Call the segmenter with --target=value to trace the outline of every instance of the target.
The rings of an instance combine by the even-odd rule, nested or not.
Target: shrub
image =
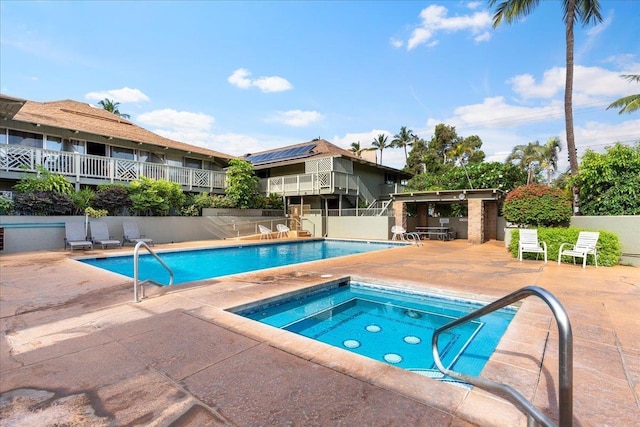
[[[13,188],[16,192],[26,193],[29,192],[54,192],[68,195],[72,195],[75,190],[73,184],[66,179],[63,175],[53,173],[42,166],[37,165],[37,175],[27,175],[20,180]]]
[[[97,191],[94,198],[93,205],[96,209],[103,209],[108,211],[110,215],[114,216],[122,213],[124,209],[131,208],[132,204],[127,188],[123,185],[119,184],[106,184],[98,187]]]
[[[254,174],[252,164],[246,161],[238,159],[230,159],[227,171],[227,186],[225,190],[227,198],[234,202],[234,207],[245,209],[259,207],[258,179]]]
[[[538,226],[536,227],[558,225],[569,220],[572,214],[572,207],[571,202],[567,194],[559,189],[537,184],[532,184],[517,188],[508,194],[503,206],[503,214],[506,220],[520,225]]]
[[[14,210],[18,213],[24,215],[68,215],[73,213],[74,207],[74,203],[70,196],[52,191],[31,191],[33,192],[16,193],[14,197]]]
[[[14,202],[13,201],[10,197],[4,195],[0,195],[0,215],[8,215],[12,214]]]
[[[156,181],[142,176],[140,179],[132,182],[129,187],[129,191],[133,209],[140,215],[157,215],[159,216],[168,215],[171,209],[179,210],[184,202],[185,196],[179,184],[161,180]]]
[[[86,209],[92,205],[95,198],[95,192],[89,188],[85,188],[71,194],[71,198],[74,203],[74,214],[80,214],[84,213]]]
[[[558,259],[559,249],[562,243],[576,243],[580,231],[589,231],[571,227],[569,228],[538,228],[538,240],[546,242],[549,262],[553,262]],[[598,266],[613,266],[619,263],[621,252],[618,236],[614,233],[606,231],[599,231],[600,233],[596,248],[598,256]],[[509,245],[509,250],[512,255],[517,258],[518,256],[519,230],[514,230],[511,235],[511,241]],[[523,259],[534,259],[537,257],[532,253],[523,253]],[[587,264],[594,265],[592,256],[588,256]]]

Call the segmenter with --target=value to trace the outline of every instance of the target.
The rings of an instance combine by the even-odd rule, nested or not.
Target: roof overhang
[[[423,191],[396,193],[390,195],[394,201],[399,201],[407,203],[458,203],[473,199],[487,201],[498,201],[504,198],[506,194],[503,190],[497,189],[465,189],[461,190],[445,190]]]
[[[0,119],[12,119],[15,115],[22,107],[27,101],[23,99],[0,95]]]

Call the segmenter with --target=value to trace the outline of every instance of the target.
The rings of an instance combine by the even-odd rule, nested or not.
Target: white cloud
[[[278,92],[290,90],[293,87],[290,82],[283,78],[275,76],[271,77],[261,77],[253,81],[252,84],[253,86],[257,87],[266,93],[273,92]]]
[[[600,67],[588,67],[577,65],[574,69],[574,80],[573,101],[577,104],[612,101],[616,98],[628,94],[629,90],[628,82],[619,77],[622,72],[608,70]],[[533,75],[527,74],[518,75],[508,80],[512,86],[512,90],[521,98],[525,100],[537,99],[553,99],[563,96],[565,81],[565,67],[555,67],[544,72],[542,80],[538,83]],[[636,70],[640,68],[640,64],[636,64]]]
[[[150,101],[150,98],[138,89],[134,89],[127,87],[123,87],[125,88],[108,90],[104,91],[90,92],[85,95],[85,99],[95,101],[99,101],[107,98],[119,103],[131,103],[146,102]]]
[[[401,48],[404,44],[404,42],[403,41],[392,37],[390,40],[390,44],[395,48]]]
[[[467,3],[466,7],[472,10],[475,10],[481,7],[483,3],[480,1],[471,1]]]
[[[438,5],[431,5],[421,11],[420,16],[422,22],[413,32],[407,43],[407,50],[411,50],[420,45],[425,44],[431,40],[430,46],[436,45],[438,41],[432,40],[439,31],[447,31],[451,32],[466,31],[477,36],[473,39],[477,42],[488,41],[491,37],[491,33],[487,31],[491,26],[492,22],[490,14],[486,11],[480,12],[476,12],[470,15],[461,15],[448,17],[448,8]],[[469,8],[477,7],[477,3],[468,3]]]
[[[235,86],[243,89],[247,89],[251,87],[251,80],[246,78],[252,74],[248,70],[241,68],[234,71],[231,76],[228,77],[228,82]]]
[[[248,89],[253,86],[258,88],[266,93],[291,90],[293,86],[289,81],[281,77],[277,76],[260,77],[256,79],[250,79],[251,73],[248,69],[241,68],[234,71],[227,79],[229,83],[242,89]]]
[[[170,131],[180,130],[182,133],[185,130],[196,132],[206,131],[210,129],[215,121],[214,117],[201,113],[195,113],[183,111],[178,111],[171,109],[162,109],[141,114],[136,117],[136,121],[141,123],[147,126],[151,126]],[[179,140],[185,142],[184,140]]]
[[[321,120],[325,117],[322,114],[316,111],[288,110],[290,111],[282,111],[275,113],[277,114],[268,120],[269,121],[276,122],[295,127],[303,127]]]

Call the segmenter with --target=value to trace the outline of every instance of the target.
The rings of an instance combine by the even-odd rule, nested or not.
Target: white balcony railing
[[[37,167],[41,166],[50,171],[70,178],[75,182],[82,182],[88,179],[109,182],[129,182],[144,177],[177,183],[189,190],[194,189],[224,189],[226,184],[226,172],[197,169],[99,156],[7,145],[0,145],[0,171],[7,172],[37,172]]]

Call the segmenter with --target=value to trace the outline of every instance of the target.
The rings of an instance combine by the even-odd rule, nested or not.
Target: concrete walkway
[[[0,425],[45,425],[112,426],[128,425],[187,426],[227,425],[244,426],[378,426],[397,425],[470,426],[525,426],[526,418],[510,404],[479,389],[469,390],[442,383],[236,316],[224,309],[346,276],[401,287],[424,288],[432,292],[466,297],[489,302],[527,285],[538,285],[552,292],[569,312],[574,334],[574,426],[638,426],[640,422],[640,269],[631,267],[597,268],[512,259],[500,241],[474,246],[462,241],[429,241],[420,247],[412,246],[264,271],[168,288],[149,287],[147,300],[133,304],[132,280],[73,261],[81,252],[38,252],[0,257],[0,346]],[[525,300],[481,376],[511,385],[552,417],[557,419],[558,333],[547,305],[533,298]],[[157,245],[157,250],[226,244],[230,242],[199,242],[191,244]],[[120,250],[84,252],[95,256]]]

